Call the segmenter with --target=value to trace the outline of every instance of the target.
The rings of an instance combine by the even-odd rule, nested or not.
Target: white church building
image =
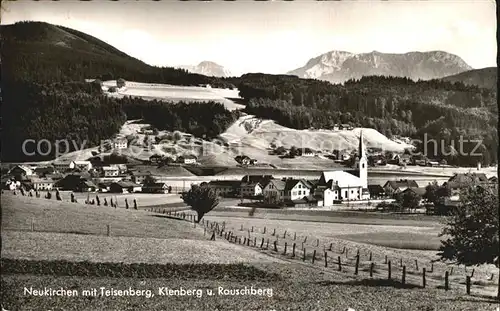
[[[326,171],[322,173],[315,192],[315,196],[318,200],[318,206],[329,206],[342,201],[352,201],[367,200],[371,198],[368,189],[368,164],[365,145],[364,146],[362,131],[360,137],[357,164],[357,170],[339,171]]]

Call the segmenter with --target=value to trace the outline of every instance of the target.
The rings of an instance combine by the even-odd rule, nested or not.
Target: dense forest
[[[486,165],[497,162],[498,137],[497,131],[498,117],[497,95],[495,91],[457,83],[452,83],[435,80],[416,82],[406,78],[372,76],[348,81],[343,85],[335,85],[321,81],[300,79],[294,76],[280,75],[248,74],[231,81],[239,87],[241,96],[248,101],[246,112],[262,117],[270,118],[285,126],[300,129],[311,128],[332,128],[335,123],[348,123],[355,126],[375,128],[386,136],[400,135],[427,142],[418,144],[419,151],[424,151],[429,158],[446,159],[450,164],[465,165],[474,165],[479,161]],[[477,140],[483,141],[476,150]],[[483,154],[480,156],[470,155],[473,152]],[[437,140],[437,149],[435,144],[432,140]]]

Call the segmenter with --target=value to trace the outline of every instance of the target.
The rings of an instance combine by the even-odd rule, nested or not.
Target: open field
[[[130,82],[127,81],[124,89],[120,90],[115,94],[110,93],[111,96],[127,96],[140,97],[146,99],[151,99],[162,100],[171,102],[188,101],[214,101],[222,103],[229,110],[241,109],[245,106],[235,103],[227,98],[239,98],[239,91],[236,89],[232,90],[228,89],[209,88],[203,87],[176,86],[170,85]],[[102,82],[106,89],[112,86],[116,86],[116,80]]]
[[[477,280],[472,289],[472,295],[465,295],[464,286],[458,282],[464,277],[457,270],[450,279],[451,288],[448,292],[437,288],[441,282],[437,276],[444,271],[435,263],[434,274],[430,273],[426,289],[418,287],[418,272],[408,269],[407,286],[400,283],[399,269],[394,268],[392,281],[386,281],[380,255],[373,247],[373,261],[377,263],[373,278],[368,278],[366,270],[366,248],[362,248],[361,274],[353,275],[352,264],[354,243],[341,239],[342,235],[371,232],[415,232],[423,235],[432,234],[436,224],[431,220],[423,227],[399,226],[386,226],[319,223],[262,219],[224,218],[226,228],[241,237],[246,236],[246,231],[239,232],[238,224],[247,224],[245,230],[255,226],[250,238],[266,237],[274,241],[277,237],[271,235],[271,227],[276,226],[279,235],[283,235],[282,228],[289,230],[286,239],[279,238],[277,246],[283,252],[283,241],[292,242],[291,231],[295,230],[309,236],[322,234],[337,243],[329,254],[331,262],[327,268],[322,266],[318,247],[318,264],[310,264],[314,240],[310,237],[306,245],[308,254],[305,262],[279,254],[269,249],[231,243],[218,236],[215,241],[209,241],[203,230],[210,230],[207,220],[195,228],[188,222],[161,214],[140,211],[106,208],[9,195],[2,197],[2,254],[7,268],[2,267],[2,306],[8,310],[38,310],[42,309],[89,310],[344,310],[351,308],[358,310],[491,310],[496,302],[484,297],[483,286],[492,286],[484,280],[484,285],[477,283],[482,275],[476,268]],[[148,299],[142,296],[126,297],[54,297],[50,298],[23,295],[23,287],[41,289],[45,287],[81,290],[102,287],[120,289],[149,289],[156,295]],[[273,288],[272,296],[233,296],[216,294],[219,285],[229,290],[246,286],[257,288]],[[158,288],[164,286],[175,289],[214,289],[215,296],[159,296]],[[350,253],[344,260],[344,269],[340,272],[334,268],[333,254],[343,245],[349,247]],[[395,263],[398,252],[421,254],[425,251],[395,250],[379,247],[380,251],[388,252]],[[218,218],[215,214],[206,218],[212,223]],[[267,234],[262,234],[262,229],[258,225],[268,226]],[[68,260],[72,263],[60,263],[56,260]],[[108,237],[106,229],[108,223],[111,229]],[[428,265],[420,256],[421,265]],[[32,219],[35,231],[30,231]]]

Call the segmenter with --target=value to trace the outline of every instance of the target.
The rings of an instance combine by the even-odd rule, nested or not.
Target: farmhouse
[[[216,191],[217,194],[221,196],[227,196],[236,195],[239,191],[240,185],[240,181],[228,180],[216,180],[214,181],[210,181],[207,186]]]
[[[70,161],[56,161],[52,162],[52,165],[56,171],[60,172],[64,172],[70,168]]]
[[[177,162],[185,164],[195,164],[197,161],[197,157],[193,155],[186,155],[184,156],[180,156],[177,158]]]
[[[143,172],[135,171],[137,172],[132,172],[131,178],[132,182],[136,183],[141,185],[145,183],[145,181],[148,177],[152,177],[152,173],[148,171],[147,172]]]
[[[35,178],[31,178],[31,183],[33,187],[33,189],[38,190],[52,190],[54,186],[55,182],[51,179],[47,178],[43,178],[33,177]]]
[[[80,179],[74,190],[76,192],[94,192],[96,191],[98,187],[91,181],[83,179]]]
[[[120,181],[118,182],[112,183],[109,188],[109,191],[113,193],[128,193],[141,192],[143,188],[139,185],[129,181]]]
[[[241,192],[240,192],[243,197],[254,197],[262,195],[263,191],[263,187],[259,182],[256,182],[252,183],[242,183],[240,187],[241,188]]]
[[[316,155],[315,151],[309,148],[305,148],[301,150],[301,156],[308,157],[314,157]]]
[[[40,177],[43,177],[50,174],[53,174],[55,170],[54,167],[50,166],[47,166],[43,167],[39,167],[35,168],[34,173],[36,175]]]
[[[401,180],[392,181],[388,181],[384,184],[383,188],[387,194],[392,194],[401,192],[407,189],[408,188],[417,188],[419,187],[416,181],[414,180],[401,179]]]
[[[90,161],[73,161],[69,164],[69,168],[71,169],[75,169],[83,171],[89,171],[92,167],[92,165]]]
[[[25,177],[34,175],[34,171],[30,168],[28,166],[22,165],[17,165],[8,171],[8,175],[14,176],[15,178],[20,179],[25,178]]]
[[[142,188],[142,192],[147,193],[165,193],[163,194],[169,193],[169,188],[166,183],[150,183],[152,184],[143,185]]]
[[[318,198],[318,206],[330,206],[334,204],[334,201],[351,200],[363,200],[371,198],[368,188],[368,164],[364,142],[362,133],[361,132],[359,141],[358,160],[357,158],[358,170],[342,171],[327,171],[323,172],[314,193],[314,197]]]
[[[385,190],[382,186],[378,184],[373,184],[375,185],[368,185],[368,190],[370,194],[370,198],[375,199],[385,198],[386,196]]]
[[[281,179],[283,180],[274,179],[270,180],[267,184],[263,189],[263,195],[266,200],[270,202],[278,202],[293,201],[300,200],[310,195],[310,184],[303,180],[298,180],[289,178],[291,179]]]
[[[453,200],[459,200],[459,195],[461,190],[470,186],[470,185],[474,185],[489,184],[490,182],[484,173],[460,173],[453,176],[446,182],[442,185],[450,189],[451,194],[450,199]]]
[[[263,186],[264,186],[274,177],[271,175],[245,175],[241,180],[242,183],[259,183]]]
[[[118,176],[120,172],[118,167],[114,166],[105,166],[101,168],[102,172],[102,176],[107,177],[114,177]]]
[[[126,138],[118,138],[113,141],[113,148],[116,149],[127,149],[128,145],[128,142]]]

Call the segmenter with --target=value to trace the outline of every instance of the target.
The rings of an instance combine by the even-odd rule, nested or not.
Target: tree
[[[439,254],[442,260],[456,260],[458,263],[466,265],[495,264],[499,269],[499,254],[500,250],[499,239],[499,208],[498,193],[494,187],[486,186],[470,186],[462,191],[460,195],[460,207],[455,214],[451,217],[440,235],[450,237],[442,242]],[[497,297],[500,298],[500,282],[498,288]]]
[[[116,83],[118,88],[124,87],[126,84],[125,80],[122,78],[118,78],[120,79],[117,79]]]
[[[439,186],[437,182],[438,181],[435,181],[426,186],[426,191],[423,197],[425,199],[430,202],[431,202],[436,205],[442,203],[444,198],[449,197],[451,193],[450,193],[449,189],[445,186]]]
[[[421,196],[412,191],[405,191],[403,192],[398,194],[396,198],[396,201],[404,208],[406,208],[410,210],[418,208],[419,204],[420,204]]]
[[[61,201],[62,201],[62,198],[61,198],[59,190],[56,190],[56,200]]]
[[[52,195],[48,190],[46,196],[47,199],[51,199]]]
[[[219,204],[219,200],[216,192],[205,184],[206,185],[193,185],[189,191],[182,193],[181,197],[186,204],[190,206],[193,210],[197,212],[198,217],[197,217],[196,221],[198,224],[205,214],[209,212],[215,208]]]

